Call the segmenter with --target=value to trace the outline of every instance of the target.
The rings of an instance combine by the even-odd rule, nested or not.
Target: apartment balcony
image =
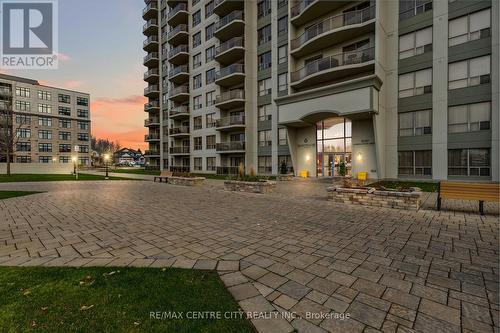
[[[171,155],[189,155],[190,153],[190,147],[188,146],[179,146],[175,147],[170,147],[169,151]]]
[[[347,77],[351,77],[369,71],[374,71],[374,60],[375,48],[371,47],[363,50],[342,53],[313,61],[297,71],[291,73],[291,87],[298,89],[317,85],[322,83],[336,81]]]
[[[145,137],[145,141],[148,142],[154,141],[158,141],[160,140],[160,136],[159,133],[149,133],[151,134],[146,134]]]
[[[156,19],[149,19],[143,26],[143,34],[147,36],[156,35],[158,34],[158,20]]]
[[[158,85],[150,85],[144,89],[144,96],[152,98],[159,97],[160,89]]]
[[[179,137],[190,136],[190,130],[188,126],[181,126],[179,127],[174,127],[169,129],[169,135],[172,137]]]
[[[156,127],[160,125],[160,120],[159,118],[151,117],[152,118],[145,119],[144,126],[147,127]]]
[[[155,18],[158,16],[158,4],[156,1],[152,1],[147,4],[147,5],[143,10],[142,16],[144,20],[147,20]]]
[[[143,43],[143,50],[147,52],[151,52],[158,51],[159,49],[159,45],[158,36],[156,35],[152,36],[149,36]]]
[[[233,153],[244,153],[245,151],[245,142],[243,141],[229,141],[231,142],[216,143],[216,152],[219,153],[224,153],[228,154]]]
[[[233,11],[238,10],[243,10],[244,8],[244,1],[232,0],[215,0],[214,11],[219,17],[222,17],[228,14]]]
[[[159,53],[157,52],[152,52],[148,54],[143,58],[143,62],[144,66],[149,67],[157,67],[159,63]]]
[[[149,83],[157,83],[159,80],[159,70],[153,68],[144,73],[144,81],[148,82]]]
[[[169,71],[169,77],[168,77],[170,81],[176,83],[176,84],[180,84],[189,82],[189,66],[187,65],[180,65],[173,68]]]
[[[185,24],[179,24],[174,28],[170,31],[166,35],[168,43],[169,43],[174,46],[176,46],[180,44],[187,44],[189,39],[188,26]]]
[[[144,106],[144,111],[146,112],[155,111],[159,110],[160,106],[158,101],[151,101],[153,102],[145,103]]]
[[[168,58],[169,62],[175,65],[186,64],[190,63],[189,62],[189,48],[187,44],[183,44],[171,49],[168,53]]]
[[[245,104],[245,93],[244,89],[236,89],[225,92],[222,92],[221,95],[216,96],[215,102],[215,106],[221,109],[233,109],[243,107]]]
[[[189,108],[188,106],[176,106],[178,107],[171,108],[169,111],[169,117],[172,119],[178,119],[185,118],[189,118],[190,115]]]
[[[291,48],[290,54],[295,57],[302,57],[311,54],[335,44],[342,43],[349,40],[353,40],[360,36],[366,35],[367,33],[375,31],[375,17],[376,11],[375,5],[364,9],[340,14],[328,18],[310,27],[301,35],[297,38],[292,40],[290,44]]]
[[[188,22],[188,8],[187,3],[180,3],[170,10],[167,16],[167,21],[170,26],[176,26],[182,23],[187,24]]]
[[[9,98],[12,97],[12,90],[8,89],[0,89],[0,96]]]
[[[216,169],[216,174],[219,175],[238,175],[239,173],[239,167],[237,166],[217,166]]]
[[[237,84],[244,83],[245,73],[244,64],[233,64],[226,67],[220,69],[216,74],[216,78],[215,82],[217,85],[226,87],[233,86]]]
[[[190,167],[188,166],[170,166],[169,168],[171,172],[176,173],[189,173],[190,171]]]
[[[291,16],[290,23],[296,26],[300,26],[305,24],[317,18],[322,16],[326,13],[330,12],[343,6],[349,3],[351,1],[345,0],[328,1],[318,0],[299,0],[296,5],[292,6],[290,12]]]
[[[189,100],[189,87],[188,85],[184,85],[171,89],[169,92],[169,99],[175,102],[181,103],[186,101]]]
[[[243,11],[239,10],[236,10],[219,19],[219,20],[215,25],[215,30],[214,34],[219,40],[224,41],[229,39],[235,36],[240,36],[244,34],[244,30],[245,24]]]
[[[245,128],[245,116],[238,115],[240,116],[231,116],[223,118],[216,120],[216,130],[221,131],[228,131],[241,130]]]
[[[148,158],[149,157],[160,157],[160,151],[158,150],[145,150],[144,155],[144,156]]]
[[[229,64],[234,63],[244,58],[244,54],[245,50],[244,45],[244,37],[234,37],[216,47],[215,54],[215,60],[222,64]]]

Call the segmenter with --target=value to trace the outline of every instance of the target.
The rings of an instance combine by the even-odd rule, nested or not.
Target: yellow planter
[[[358,172],[357,175],[357,179],[361,181],[366,181],[367,177],[367,172]]]
[[[309,177],[309,173],[308,170],[301,170],[299,175],[301,176],[299,177],[305,178]]]

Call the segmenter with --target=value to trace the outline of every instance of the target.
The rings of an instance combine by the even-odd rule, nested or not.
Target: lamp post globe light
[[[104,157],[105,164],[105,168],[106,172],[105,179],[109,179],[108,168],[108,162],[110,157],[109,154],[105,154]]]

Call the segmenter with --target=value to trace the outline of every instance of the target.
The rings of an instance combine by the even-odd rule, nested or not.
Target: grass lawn
[[[245,319],[224,319],[224,312],[238,311],[237,304],[226,289],[216,272],[178,269],[89,267],[85,268],[15,267],[0,267],[0,327],[7,332],[22,332],[34,330],[44,332],[242,332],[253,332],[251,324]],[[187,311],[222,311],[222,319],[186,319]],[[150,312],[184,312],[184,319],[150,319]]]
[[[160,171],[147,170],[134,168],[135,169],[109,169],[109,172],[117,173],[134,174],[153,175],[160,175]]]
[[[9,176],[2,174],[0,177],[0,183],[5,182],[29,182],[52,181],[72,181],[76,180],[74,175],[68,174],[13,174]],[[95,175],[79,173],[79,181],[100,180],[105,180],[105,177],[101,175]],[[117,177],[109,177],[110,180],[131,180],[127,178]]]
[[[29,191],[0,191],[0,200],[10,198],[23,196],[40,193],[41,192]]]
[[[438,190],[438,183],[425,182],[397,181],[382,181],[370,184],[370,185],[374,186],[377,185],[385,186],[383,187],[394,189],[398,187],[419,187],[422,191],[427,192],[437,192]]]

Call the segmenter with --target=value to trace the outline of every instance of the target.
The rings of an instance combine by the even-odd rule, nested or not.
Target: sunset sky
[[[142,79],[144,71],[142,59],[145,54],[142,48],[144,37],[142,33],[142,10],[146,4],[141,0],[59,0],[59,70],[20,70],[0,71],[7,74],[25,77],[37,80],[43,84],[91,93],[92,136],[118,141],[124,147],[145,149],[144,136],[146,130],[143,125],[147,114],[142,110],[146,99],[142,96],[145,83]]]

